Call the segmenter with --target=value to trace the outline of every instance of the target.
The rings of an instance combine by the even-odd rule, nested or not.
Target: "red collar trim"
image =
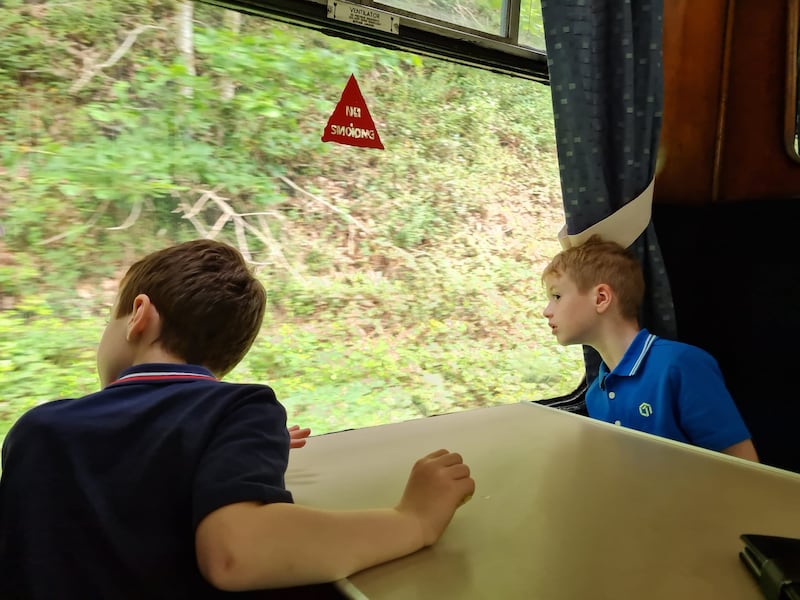
[[[175,380],[184,379],[207,380],[217,381],[217,378],[212,376],[194,373],[170,372],[159,373],[155,372],[152,373],[137,373],[124,376],[112,382],[110,385],[121,383],[144,381]]]

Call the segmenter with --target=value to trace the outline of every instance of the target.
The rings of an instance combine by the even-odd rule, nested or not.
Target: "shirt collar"
[[[142,382],[173,382],[179,380],[189,381],[194,380],[218,380],[207,368],[198,365],[161,363],[147,363],[133,366],[123,370],[115,381],[111,382],[108,386]]]
[[[613,370],[614,375],[625,376],[632,376],[636,374],[657,337],[649,332],[648,330],[643,328],[639,331],[626,350],[620,362]],[[604,375],[609,373],[608,367],[605,363],[601,363],[600,368],[600,374]]]

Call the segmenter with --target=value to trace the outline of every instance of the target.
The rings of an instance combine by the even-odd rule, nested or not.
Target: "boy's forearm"
[[[227,590],[240,590],[291,586],[337,580],[374,565],[414,552],[423,546],[423,535],[420,523],[413,517],[393,509],[381,509],[357,511],[327,511],[291,504],[258,505],[253,503],[240,503],[221,508],[204,519],[198,527],[196,537],[198,564],[205,577],[215,586]]]

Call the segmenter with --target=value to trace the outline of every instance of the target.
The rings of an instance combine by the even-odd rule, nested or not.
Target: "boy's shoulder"
[[[112,384],[94,393],[79,397],[49,401],[29,409],[11,427],[4,441],[4,447],[20,447],[31,455],[45,455],[54,447],[81,449],[102,447],[114,452],[120,447],[133,447],[151,438],[155,444],[166,435],[176,435],[184,440],[209,439],[223,430],[249,429],[259,431],[286,430],[286,411],[269,386],[257,383],[231,383],[215,379],[167,382],[137,381],[131,379],[122,384]]]
[[[645,364],[648,371],[662,370],[670,373],[674,376],[707,379],[715,379],[721,376],[721,370],[717,360],[711,353],[697,346],[683,342],[661,338],[657,338],[653,343],[647,360]]]
[[[82,429],[92,423],[116,423],[121,418],[130,422],[140,419],[144,421],[189,419],[221,417],[243,406],[256,404],[267,408],[272,414],[285,413],[272,388],[266,384],[249,382],[241,383],[223,381],[212,377],[195,377],[191,371],[181,370],[170,371],[160,370],[152,371],[134,370],[102,389],[79,397],[51,400],[33,407],[21,415],[15,424],[14,429],[26,429],[32,427],[38,429],[52,427],[62,429],[77,425]]]
[[[711,354],[698,346],[687,343],[660,337],[656,337],[652,345],[653,351],[663,355],[670,356],[677,358],[692,359],[694,358],[708,360],[706,359],[714,360]]]
[[[687,343],[660,337],[645,329],[640,329],[627,348],[620,362],[615,368],[615,372],[633,375],[645,368],[648,372],[657,371],[676,366],[699,364],[708,365],[716,365],[715,359],[707,352],[699,347]]]

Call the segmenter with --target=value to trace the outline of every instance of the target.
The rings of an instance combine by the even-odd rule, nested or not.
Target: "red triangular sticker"
[[[361,147],[367,147],[384,149],[372,118],[360,90],[355,77],[351,74],[340,99],[327,123],[321,141],[326,142],[333,142]]]

